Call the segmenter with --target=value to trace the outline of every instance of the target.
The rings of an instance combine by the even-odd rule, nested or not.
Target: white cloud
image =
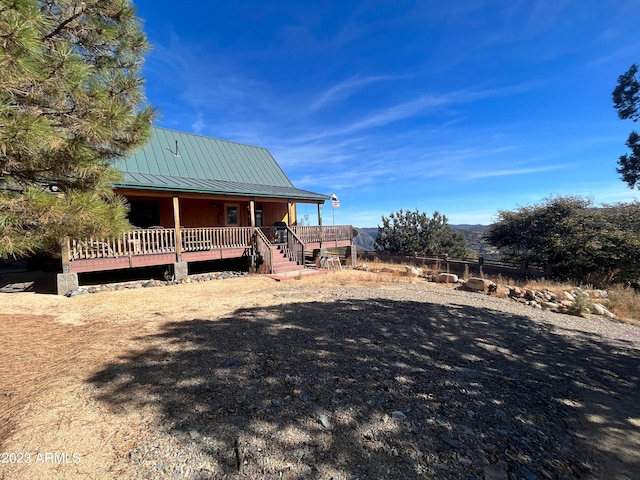
[[[378,82],[392,80],[400,78],[401,77],[379,76],[372,76],[361,78],[358,76],[354,76],[354,77],[334,85],[324,91],[313,101],[309,107],[309,111],[313,112],[330,104],[346,98],[352,94],[352,92],[361,87]]]
[[[466,173],[464,177],[471,179],[476,179],[492,177],[509,176],[530,174],[563,169],[573,166],[569,164],[558,164],[556,165],[545,165],[536,167],[489,170]]]
[[[203,129],[205,128],[205,123],[203,122],[202,115],[198,113],[198,116],[195,122],[191,124],[191,127],[194,133],[201,134],[203,133]]]

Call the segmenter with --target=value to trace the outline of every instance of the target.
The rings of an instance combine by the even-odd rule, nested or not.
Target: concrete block
[[[175,280],[179,281],[187,277],[188,275],[188,262],[178,262],[174,263],[174,270]]]
[[[71,291],[78,290],[79,286],[79,282],[77,273],[61,273],[57,275],[57,295],[65,295]]]

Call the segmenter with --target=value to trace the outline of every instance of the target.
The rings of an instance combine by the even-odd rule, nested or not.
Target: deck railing
[[[197,228],[181,228],[182,246],[183,252],[201,251],[210,250],[216,248],[238,248],[245,247],[251,244],[252,231],[251,227],[201,227]]]
[[[152,228],[150,229],[136,229],[124,232],[120,237],[109,239],[100,239],[92,237],[80,240],[72,238],[69,243],[69,255],[71,260],[110,258],[126,256],[149,255],[176,252],[176,236],[174,228]],[[216,248],[242,248],[251,244],[252,229],[248,227],[235,227],[231,228],[219,227],[205,227],[201,228],[181,228],[182,252],[194,252],[210,250]]]
[[[151,228],[147,229],[136,229],[124,232],[119,238],[103,239],[91,237],[84,239],[68,239],[69,260],[81,260],[170,253],[176,253],[176,233],[174,228]],[[180,228],[182,252],[197,252],[220,248],[241,248],[252,244],[252,236],[255,230],[250,227],[200,227],[196,228]],[[352,240],[352,227],[348,225],[338,226],[296,226],[285,228],[266,227],[262,229],[256,229],[267,243],[287,242],[289,250],[296,252],[296,257],[300,256],[304,244],[337,240]]]
[[[303,243],[314,243],[331,241],[350,240],[353,238],[353,229],[351,225],[335,225],[327,226],[324,225],[320,226],[292,226],[291,229]]]

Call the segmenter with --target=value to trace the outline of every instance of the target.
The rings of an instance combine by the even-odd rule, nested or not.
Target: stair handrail
[[[287,226],[288,233],[287,238],[287,247],[290,251],[294,253],[296,262],[300,265],[304,266],[305,258],[305,243],[301,240],[290,226]]]
[[[257,226],[254,231],[254,239],[255,249],[259,256],[263,259],[263,263],[259,264],[256,269],[258,273],[262,273],[273,274],[273,247],[262,230]]]

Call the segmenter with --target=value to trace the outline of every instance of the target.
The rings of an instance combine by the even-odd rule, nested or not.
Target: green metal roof
[[[117,159],[113,165],[123,173],[124,180],[115,187],[124,188],[217,194],[288,198],[294,200],[322,201],[330,199],[327,195],[297,189],[292,183],[267,149],[153,126],[152,138],[145,146],[129,156]]]

